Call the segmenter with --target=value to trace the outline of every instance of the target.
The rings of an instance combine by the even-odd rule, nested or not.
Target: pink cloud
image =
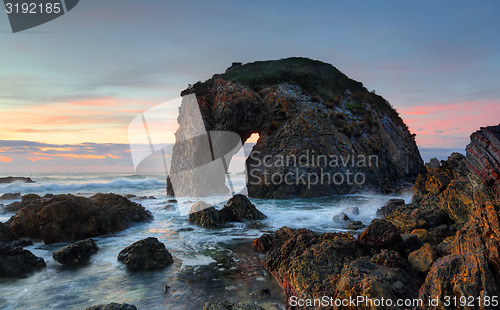
[[[7,156],[0,156],[0,162],[9,163],[13,161],[13,159],[11,157]]]
[[[500,121],[500,103],[496,101],[488,101],[472,102],[469,101],[452,104],[440,104],[417,106],[406,109],[400,109],[399,111],[406,124],[409,126],[411,131],[417,134],[417,145],[425,147],[440,147],[445,148],[460,147],[464,148],[469,141],[470,134],[482,127],[492,125],[497,125]]]

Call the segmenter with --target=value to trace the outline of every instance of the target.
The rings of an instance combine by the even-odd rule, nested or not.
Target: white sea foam
[[[58,183],[22,183],[0,184],[0,193],[19,193],[23,194],[32,193],[71,193],[75,194],[79,192],[88,192],[92,193],[102,191],[116,191],[125,192],[140,189],[148,190],[166,186],[165,182],[154,178],[147,178],[143,179],[116,179],[109,182],[104,182],[72,183],[68,184]]]

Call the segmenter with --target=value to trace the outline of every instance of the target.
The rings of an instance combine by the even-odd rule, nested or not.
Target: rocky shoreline
[[[291,309],[314,309],[314,306],[292,306],[291,299],[318,299],[327,296],[337,299],[355,299],[359,296],[371,298],[422,300],[422,304],[411,309],[457,309],[443,304],[430,306],[430,301],[437,298],[442,301],[448,296],[472,296],[484,299],[500,295],[500,215],[499,164],[500,126],[483,128],[472,135],[466,156],[456,153],[451,154],[447,160],[426,164],[426,171],[417,177],[411,204],[399,199],[390,200],[377,211],[377,218],[356,236],[351,233],[317,233],[308,229],[293,229],[284,227],[253,240],[253,247],[263,266],[279,283],[286,297],[286,305]],[[9,210],[18,212],[6,223],[0,223],[0,277],[25,277],[35,271],[46,267],[46,261],[22,247],[33,243],[29,238],[42,240],[47,244],[63,241],[69,243],[51,254],[59,264],[82,268],[99,249],[95,241],[89,238],[124,229],[133,223],[153,220],[152,214],[139,204],[115,194],[98,194],[89,198],[70,195],[47,195],[43,197],[31,194],[22,196],[21,201],[8,206]],[[232,222],[246,222],[250,225],[256,225],[266,217],[245,196],[236,195],[221,208],[193,205],[192,212],[186,221],[207,229],[220,229]],[[168,268],[176,259],[157,238],[146,238],[135,242],[121,251],[116,259],[133,272]],[[224,300],[208,300],[203,309],[264,309],[257,304],[260,298],[266,298],[266,289],[262,289],[247,297],[248,302],[256,298],[257,303],[241,303]],[[134,305],[124,304],[97,305],[88,309],[135,309]],[[458,308],[465,309],[497,309],[493,304]],[[373,306],[345,306],[340,309],[383,309]],[[11,194],[4,199],[19,199],[19,195]],[[360,211],[353,208],[345,212],[352,215]]]
[[[288,307],[295,309],[312,309],[312,306],[294,307],[289,303],[292,297],[307,300],[327,296],[339,299],[346,299],[364,296],[369,298],[402,299],[420,299],[422,304],[411,308],[422,309],[498,309],[497,305],[490,303],[477,304],[478,297],[486,301],[500,294],[500,231],[499,200],[500,126],[485,127],[473,134],[465,156],[455,153],[438,165],[427,165],[427,171],[417,177],[412,203],[408,204],[393,201],[377,212],[384,219],[376,219],[356,238],[348,234],[332,233],[318,234],[306,229],[292,229],[284,227],[273,233],[264,235],[253,241],[254,250],[264,254],[262,264],[278,281],[287,297]],[[444,304],[445,296],[475,298],[474,306],[451,307]],[[372,304],[359,307],[345,306],[340,309],[383,309]],[[439,298],[439,305],[430,305],[431,299]]]

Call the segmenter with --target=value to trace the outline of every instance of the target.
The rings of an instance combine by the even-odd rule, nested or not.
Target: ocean
[[[202,309],[205,302],[226,299],[239,302],[250,302],[249,293],[258,289],[267,288],[271,290],[271,299],[258,303],[266,309],[284,309],[284,296],[280,287],[258,262],[259,254],[253,251],[251,245],[253,239],[286,226],[293,228],[307,228],[317,232],[346,232],[344,224],[334,221],[333,217],[349,207],[359,207],[360,215],[347,214],[353,219],[368,224],[375,216],[376,210],[390,198],[402,198],[409,202],[412,194],[390,195],[364,194],[326,197],[310,199],[286,199],[280,200],[250,199],[268,218],[259,225],[249,225],[245,223],[234,223],[227,227],[219,229],[206,229],[187,223],[187,212],[196,200],[192,198],[177,198],[177,203],[169,203],[165,191],[165,176],[103,173],[66,173],[62,174],[35,174],[29,175],[36,183],[0,184],[0,195],[6,193],[65,194],[69,193],[88,197],[98,193],[132,194],[138,196],[152,196],[156,199],[131,199],[141,204],[155,216],[152,222],[134,224],[126,230],[94,238],[99,248],[98,253],[92,256],[89,263],[78,268],[71,268],[60,265],[52,259],[51,252],[67,244],[61,243],[48,245],[38,242],[25,248],[44,259],[48,267],[20,279],[0,279],[0,309],[83,309],[93,305],[113,302],[134,304],[139,309]],[[117,260],[118,253],[133,242],[152,236],[163,242],[174,258],[174,264],[161,271],[131,272]],[[220,197],[208,197],[202,199],[220,208],[224,204]],[[245,180],[241,175],[232,175],[234,184],[244,184]],[[4,222],[15,214],[1,211],[0,221]],[[6,205],[14,201],[3,200],[0,204]],[[164,292],[163,285],[169,285],[168,292]]]

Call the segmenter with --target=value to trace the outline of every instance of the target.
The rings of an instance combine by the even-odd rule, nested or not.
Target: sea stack
[[[186,97],[195,93],[205,132],[232,132],[237,134],[243,144],[252,134],[257,133],[259,137],[246,162],[248,178],[247,186],[249,196],[261,198],[312,197],[336,194],[347,194],[363,189],[369,189],[381,192],[390,192],[413,180],[424,168],[414,137],[398,114],[384,98],[365,88],[363,84],[349,78],[330,64],[305,58],[294,57],[272,61],[262,61],[230,67],[222,74],[217,74],[207,81],[195,83],[180,94]],[[180,172],[198,160],[195,154],[203,153],[204,143],[184,143],[181,137],[188,137],[193,129],[193,107],[184,100],[179,110],[177,140],[173,150],[171,173]],[[210,179],[211,184],[217,183],[224,189],[224,173]],[[220,142],[209,136],[207,142],[216,145]],[[203,182],[198,178],[194,182]]]

